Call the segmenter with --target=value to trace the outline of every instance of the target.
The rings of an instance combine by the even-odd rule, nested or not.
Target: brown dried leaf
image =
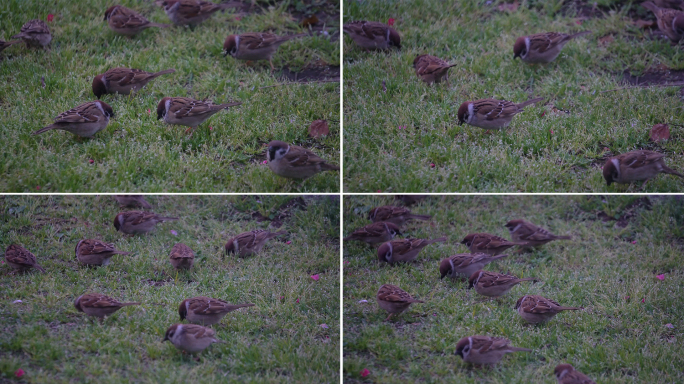
[[[611,44],[614,40],[615,39],[611,36],[613,35],[606,35],[606,36],[599,38],[599,45],[603,46]]]
[[[329,128],[328,124],[326,120],[317,120],[313,122],[312,123],[309,128],[309,136],[315,138],[328,135],[329,133]]]
[[[669,128],[667,124],[657,124],[652,127],[650,134],[650,140],[654,142],[660,142],[658,141],[668,140],[670,137],[670,133]]]
[[[301,25],[304,27],[306,27],[314,25],[318,23],[320,21],[319,20],[315,14],[302,20]]]

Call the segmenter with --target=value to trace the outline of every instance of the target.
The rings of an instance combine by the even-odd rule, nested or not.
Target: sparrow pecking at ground
[[[573,238],[570,236],[559,236],[551,233],[545,229],[524,220],[517,219],[515,220],[511,220],[504,225],[508,229],[513,241],[522,242],[526,242],[525,248],[538,247],[554,240],[569,240]]]
[[[37,262],[35,255],[24,248],[16,244],[10,244],[5,252],[5,259],[8,265],[18,272],[26,272],[34,268],[38,269],[42,272],[46,272]]]
[[[101,241],[93,239],[83,239],[78,242],[75,249],[75,254],[78,261],[83,264],[88,265],[107,266],[110,262],[112,257],[116,254],[126,255],[131,253],[129,252],[119,251],[110,243],[105,243]]]
[[[445,236],[434,240],[416,239],[401,239],[391,240],[382,244],[379,248],[377,254],[378,260],[381,262],[393,263],[400,262],[409,262],[415,260],[422,249],[431,244],[439,242],[444,242],[448,239]]]
[[[518,245],[523,246],[527,244],[526,242],[518,241],[509,241],[501,237],[485,233],[473,233],[466,236],[460,243],[467,246],[472,253],[484,253],[492,256],[497,255],[514,246]]]
[[[572,365],[568,364],[560,364],[555,367],[554,372],[557,379],[557,384],[597,384],[584,374],[576,370]]]
[[[351,240],[358,240],[372,245],[374,244],[383,243],[392,240],[396,235],[401,235],[399,227],[392,223],[386,222],[377,222],[372,224],[369,224],[352,232],[351,235],[343,239],[344,241]]]
[[[519,58],[524,62],[533,64],[540,63],[547,63],[551,62],[557,58],[566,43],[577,37],[592,33],[591,31],[583,31],[573,34],[569,34],[553,32],[535,34],[527,36],[519,37],[514,44],[514,59]]]
[[[101,321],[104,317],[114,313],[125,306],[139,305],[140,303],[136,302],[122,303],[108,296],[96,293],[86,294],[80,296],[75,300],[74,305],[77,310],[84,313],[89,316],[98,317]]]
[[[243,258],[260,252],[266,242],[275,237],[287,234],[287,231],[271,232],[266,230],[259,229],[251,231],[238,234],[227,241],[225,248],[226,254],[236,254]]]
[[[227,8],[234,7],[239,3],[216,4],[212,2],[200,0],[159,0],[154,3],[162,7],[169,18],[175,25],[187,25],[194,26],[208,19],[216,12]]]
[[[288,144],[281,141],[272,141],[268,143],[267,153],[268,167],[274,173],[282,177],[300,179],[305,179],[324,171],[331,171],[340,170],[338,165],[329,164],[311,151],[305,148]]]
[[[188,353],[199,353],[214,343],[221,343],[221,341],[216,338],[216,332],[212,329],[203,326],[192,324],[174,324],[168,328],[162,341],[163,342],[168,340],[177,348]]]
[[[42,47],[49,45],[52,39],[51,33],[47,25],[43,20],[35,19],[25,23],[22,27],[19,34],[12,36],[13,39],[18,38],[23,40],[27,46]]]
[[[504,338],[475,335],[460,339],[456,346],[455,354],[461,357],[465,362],[478,365],[489,364],[496,364],[508,353],[521,351],[532,352],[531,349],[510,346],[510,340]]]
[[[223,300],[200,296],[183,300],[179,306],[180,321],[186,319],[191,323],[208,326],[218,323],[226,314],[240,308],[255,306],[251,303],[239,304],[236,305],[230,304]]]
[[[543,100],[543,98],[536,98],[517,104],[506,100],[484,99],[473,101],[467,101],[461,104],[458,111],[458,116],[459,126],[464,123],[485,129],[502,129],[508,127],[515,115],[522,112],[525,107]]]
[[[172,248],[170,252],[169,257],[170,262],[175,269],[184,269],[188,270],[193,266],[195,255],[191,248],[186,245],[182,243],[176,243]]]
[[[98,100],[82,104],[68,111],[62,113],[54,119],[54,123],[39,130],[32,133],[32,135],[37,135],[55,129],[66,131],[81,137],[91,137],[100,131],[106,128],[109,122],[110,118],[114,116],[114,111],[107,103]]]
[[[135,211],[128,211],[124,212],[120,212],[114,219],[114,226],[116,230],[130,235],[147,233],[153,230],[157,224],[166,221],[178,220],[178,218],[170,217],[163,217],[151,212]]]
[[[270,33],[245,33],[237,35],[230,35],[226,37],[223,46],[224,57],[228,55],[238,60],[250,60],[254,61],[261,60],[268,60],[272,71],[275,70],[272,61],[272,57],[278,49],[280,45],[292,39],[305,36],[308,34],[299,34],[287,36],[280,36]]]
[[[428,84],[436,83],[440,83],[443,77],[448,85],[448,69],[455,66],[458,64],[450,64],[444,60],[434,56],[423,54],[416,57],[413,62],[413,66],[417,76],[423,81]]]
[[[482,253],[464,253],[460,254],[457,254],[442,260],[439,267],[441,278],[442,279],[446,276],[454,279],[461,277],[469,278],[473,273],[482,269],[486,265],[494,261],[508,256],[507,254],[492,256]]]
[[[668,167],[664,162],[664,155],[657,152],[646,150],[635,150],[608,159],[603,168],[603,176],[609,187],[612,182],[623,184],[628,184],[637,181],[644,181],[641,187],[642,190],[648,181],[656,176],[660,173],[672,174],[684,178],[684,175]]]
[[[118,34],[128,36],[133,36],[148,28],[153,27],[166,28],[171,26],[167,24],[153,23],[146,19],[145,17],[130,9],[120,5],[110,6],[105,12],[103,20],[108,22],[108,25],[111,30]]]
[[[389,314],[385,321],[388,321],[392,315],[396,314],[398,315],[405,311],[413,303],[424,303],[424,301],[415,299],[405,291],[394,285],[389,284],[385,284],[379,288],[377,295],[377,301],[380,308],[386,310]]]
[[[411,211],[404,207],[388,206],[382,206],[371,209],[367,217],[373,222],[379,222],[381,221],[394,223],[401,228],[407,221],[415,219],[416,220],[421,220],[425,221],[430,220],[431,216],[427,215],[422,215],[412,214]]]
[[[384,50],[393,47],[401,50],[401,39],[399,33],[388,25],[379,22],[361,21],[353,21],[343,24],[343,32],[347,33],[357,45],[367,50]]]
[[[161,119],[169,124],[187,126],[186,134],[192,131],[214,114],[224,109],[235,106],[241,105],[243,103],[237,102],[215,105],[210,101],[201,101],[189,98],[181,97],[165,97],[158,103],[157,112],[157,120]]]
[[[515,308],[520,316],[527,322],[533,324],[543,323],[549,321],[557,314],[566,310],[579,310],[582,308],[570,307],[564,307],[552,300],[536,295],[527,295],[520,298],[516,303]]]
[[[522,282],[529,281],[538,281],[534,278],[525,278],[521,279],[514,276],[487,271],[480,270],[475,272],[470,276],[468,290],[474,287],[477,293],[489,297],[499,297],[505,294],[516,285]]]
[[[643,6],[653,12],[657,19],[657,23],[660,30],[675,44],[679,42],[684,36],[684,12],[678,10],[659,7],[651,1],[647,1],[640,4]]]
[[[151,81],[159,76],[166,74],[174,73],[176,69],[169,69],[154,73],[147,72],[137,69],[132,69],[120,67],[111,69],[104,73],[96,76],[93,80],[92,85],[92,89],[95,96],[99,99],[102,95],[118,93],[124,95],[137,92],[145,86]]]

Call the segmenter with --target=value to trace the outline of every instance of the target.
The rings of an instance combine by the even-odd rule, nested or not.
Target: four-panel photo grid
[[[684,384],[684,0],[43,0],[0,1],[0,248],[0,383],[299,383]]]

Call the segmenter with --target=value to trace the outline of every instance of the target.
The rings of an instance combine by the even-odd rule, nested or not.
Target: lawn
[[[645,30],[635,25],[637,20],[655,20],[651,13],[636,3],[604,0],[594,9],[575,10],[572,4],[587,4],[582,1],[522,1],[515,11],[501,11],[499,1],[404,0],[388,2],[344,2],[344,21],[367,20],[385,22],[394,18],[394,27],[402,36],[402,49],[388,52],[365,52],[344,36],[344,190],[355,192],[625,192],[628,186],[606,185],[600,170],[608,157],[638,149],[654,150],[665,154],[667,165],[684,172],[684,146],[681,139],[684,109],[680,87],[651,87],[602,92],[624,86],[623,76],[626,71],[635,76],[654,75],[684,81],[684,51],[681,45],[672,47],[657,29]],[[534,97],[544,97],[543,101],[516,116],[508,129],[488,134],[481,128],[458,124],[457,111],[462,102],[491,98],[521,102]],[[594,32],[568,43],[558,58],[550,64],[532,66],[513,58],[513,44],[518,37],[548,31],[569,33],[584,30]],[[450,69],[450,84],[425,85],[415,74],[412,63],[417,54],[433,54],[458,66]],[[661,175],[647,185],[646,191],[681,191],[684,180],[668,175]],[[669,141],[656,144],[649,141],[650,128],[657,123],[669,123],[672,136]]]
[[[230,34],[268,31],[281,35],[305,32],[293,2],[254,2],[250,12],[231,10],[218,13],[193,29],[187,27],[151,28],[132,38],[115,35],[103,20],[105,10],[114,3],[102,0],[72,1],[10,1],[0,4],[0,39],[9,40],[28,19],[54,17],[48,24],[54,37],[50,49],[29,49],[17,44],[0,53],[0,103],[0,142],[4,143],[0,161],[0,190],[32,192],[104,192],[108,191],[181,192],[338,192],[340,176],[338,172],[322,173],[304,182],[287,180],[274,175],[265,164],[265,144],[274,139],[306,147],[334,165],[340,162],[339,84],[335,82],[293,83],[280,72],[339,68],[339,10],[336,2],[307,10],[329,13],[315,28],[324,28],[328,35],[318,32],[283,44],[273,58],[276,69],[272,74],[268,62],[247,63],[223,56],[223,41]],[[65,131],[51,131],[35,137],[31,133],[50,124],[57,115],[86,102],[96,100],[91,88],[93,77],[115,67],[131,67],[153,72],[174,67],[176,73],[159,77],[135,96],[105,95],[101,99],[112,106],[115,116],[107,128],[90,139],[81,139]],[[191,135],[184,134],[186,127],[168,125],[156,117],[156,105],[165,96],[209,99],[216,103],[238,101],[244,103],[213,116]],[[133,9],[155,22],[171,23],[163,10],[151,1],[125,0],[118,3]],[[326,138],[308,138],[308,126],[316,119],[327,119],[331,132]]]
[[[557,364],[570,363],[599,383],[672,383],[684,381],[681,347],[684,312],[684,200],[678,196],[559,196],[553,197],[503,196],[433,196],[411,207],[413,213],[433,215],[431,222],[410,222],[404,232],[406,237],[427,238],[448,236],[448,242],[427,246],[414,263],[391,265],[378,263],[374,249],[357,242],[345,242],[343,250],[344,269],[343,298],[344,337],[343,352],[345,382],[403,383],[408,382],[507,383],[557,383],[552,371]],[[536,284],[523,283],[499,299],[481,302],[484,297],[467,288],[465,280],[440,280],[439,260],[469,250],[459,242],[470,232],[487,232],[511,239],[504,223],[515,218],[524,218],[557,234],[574,236],[572,241],[554,241],[532,253],[516,254],[487,266],[487,270],[540,279]],[[473,368],[454,355],[457,340],[475,334],[506,337],[516,346],[534,349],[532,353],[508,354],[496,367],[481,369]],[[584,307],[579,311],[561,313],[545,325],[527,326],[514,309],[517,299],[527,294],[542,295],[568,306]],[[387,313],[376,305],[376,294],[381,284],[394,284],[426,303],[413,305],[402,314],[386,322]],[[391,196],[359,197],[344,198],[344,235],[368,223],[367,212],[373,207],[393,203]],[[364,378],[360,374],[365,368],[371,373]]]
[[[180,221],[157,224],[157,230],[147,235],[130,237],[114,231],[112,220],[120,208],[109,196],[27,197],[0,197],[0,245],[4,251],[10,243],[18,243],[30,250],[47,273],[14,274],[4,260],[0,258],[0,329],[0,382],[15,382],[17,369],[26,372],[21,381],[35,383],[185,383],[250,382],[339,383],[339,290],[339,198],[335,196],[283,196],[177,196],[147,197],[155,213],[179,217]],[[179,322],[178,305],[183,299],[202,295],[223,299],[231,303],[251,302],[257,306],[229,313],[219,324],[213,326],[223,344],[214,344],[199,355],[199,362],[181,353],[169,343],[161,343],[168,326]],[[225,242],[237,233],[258,228],[287,231],[288,235],[271,240],[258,255],[245,259],[223,255]],[[143,305],[123,308],[100,324],[74,308],[74,299],[86,292],[98,292],[122,301],[139,301]],[[114,257],[111,264],[101,268],[89,268],[78,265],[74,253],[75,244],[83,238],[94,238],[113,243],[118,248],[132,254]],[[184,242],[196,252],[195,264],[190,271],[176,273],[168,260],[169,249],[177,242]]]

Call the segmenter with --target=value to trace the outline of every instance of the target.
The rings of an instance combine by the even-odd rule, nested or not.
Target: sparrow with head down
[[[401,39],[398,32],[390,26],[379,22],[363,21],[353,21],[343,24],[343,32],[347,33],[357,45],[367,50],[384,50],[394,47],[401,50]]]
[[[401,234],[399,227],[392,223],[388,222],[374,222],[376,223],[369,224],[352,232],[352,234],[342,240],[345,240],[343,241],[354,240],[365,242],[372,245],[374,244],[383,243],[391,240],[396,236]]]
[[[448,239],[445,236],[434,240],[418,239],[399,239],[391,240],[382,244],[377,251],[377,257],[380,262],[386,262],[392,264],[398,262],[409,262],[415,260],[422,249],[431,244],[439,242],[444,242]]]
[[[389,314],[385,321],[389,320],[393,314],[400,314],[410,307],[410,305],[414,303],[424,303],[424,301],[415,299],[405,291],[395,285],[387,284],[383,284],[380,288],[377,294],[378,305],[383,309],[390,313]]]
[[[302,147],[291,145],[281,141],[272,141],[268,143],[267,156],[269,169],[274,173],[282,177],[300,179],[305,179],[324,171],[332,171],[339,170],[339,166],[328,163],[308,149]]]
[[[531,349],[510,346],[510,340],[499,337],[493,337],[487,336],[475,335],[461,338],[456,346],[455,354],[461,357],[464,362],[480,365],[487,364],[496,364],[508,353],[516,352],[520,351],[531,352]]]
[[[614,182],[622,184],[628,184],[637,181],[644,181],[640,189],[643,189],[648,181],[661,173],[671,174],[679,177],[684,178],[684,175],[668,167],[664,162],[664,155],[657,152],[646,150],[635,150],[608,159],[604,165],[603,170],[603,176],[606,181],[608,186]]]
[[[538,63],[548,63],[556,59],[566,43],[577,37],[592,33],[591,31],[582,31],[582,32],[571,34],[552,32],[535,34],[527,36],[519,37],[514,44],[514,59],[519,57],[522,61],[533,64]]]

